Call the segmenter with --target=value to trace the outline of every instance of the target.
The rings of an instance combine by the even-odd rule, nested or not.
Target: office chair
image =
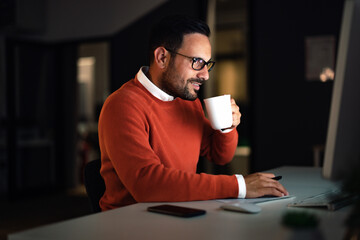
[[[84,182],[86,190],[87,193],[90,201],[90,206],[93,213],[96,213],[101,211],[101,209],[99,205],[99,201],[102,196],[103,196],[105,189],[105,184],[103,179],[100,174],[101,161],[100,159],[96,159],[87,163],[84,169]]]

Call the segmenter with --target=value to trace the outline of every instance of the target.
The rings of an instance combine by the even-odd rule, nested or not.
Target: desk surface
[[[129,206],[49,225],[9,235],[8,240],[31,239],[77,239],[81,240],[102,239],[191,239],[276,239],[289,239],[295,234],[302,234],[286,227],[281,224],[282,217],[286,212],[291,211],[311,212],[320,219],[319,232],[325,239],[343,239],[345,232],[344,221],[352,207],[346,207],[333,212],[322,209],[291,208],[286,205],[295,199],[286,199],[271,202],[261,203],[262,211],[257,214],[247,214],[221,210],[220,206],[224,204],[216,200],[204,201],[170,203],[176,205],[185,206],[203,209],[207,211],[205,215],[187,219],[147,212],[147,207],[158,203],[140,203]],[[334,186],[334,184],[321,178],[321,168],[295,167],[282,167],[270,171],[278,175],[283,175],[282,183],[292,195],[301,198],[321,192]]]

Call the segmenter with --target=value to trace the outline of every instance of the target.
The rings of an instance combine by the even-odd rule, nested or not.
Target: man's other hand
[[[280,197],[289,195],[289,194],[285,188],[279,183],[279,181],[272,179],[275,175],[271,173],[255,173],[245,176],[244,178],[246,186],[246,198],[252,198],[261,197],[267,195],[275,196]]]

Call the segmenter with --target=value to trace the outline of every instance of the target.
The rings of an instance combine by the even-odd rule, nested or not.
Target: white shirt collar
[[[149,71],[149,67],[145,66],[144,66],[142,67],[141,67],[137,74],[137,78],[142,85],[155,97],[163,101],[173,101],[174,99],[174,97],[166,93],[159,88],[153,83],[149,80],[145,74],[146,73]]]

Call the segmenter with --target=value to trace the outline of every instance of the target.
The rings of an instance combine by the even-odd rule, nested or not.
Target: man
[[[240,175],[229,176],[225,175],[197,174],[196,169],[199,156],[204,156],[209,160],[218,164],[226,164],[232,160],[237,144],[238,135],[236,128],[240,122],[241,115],[235,102],[232,98],[233,125],[228,129],[222,131],[212,129],[210,123],[205,117],[198,95],[199,88],[209,79],[209,72],[214,65],[211,59],[211,46],[209,40],[210,31],[206,23],[183,16],[172,16],[164,19],[153,29],[150,39],[150,67],[142,67],[135,77],[109,96],[102,109],[99,121],[99,137],[102,163],[101,172],[107,189],[100,201],[102,211],[139,202],[180,201],[205,200],[224,198],[251,198],[266,195],[284,196],[288,194],[282,185],[273,179],[274,175],[269,173],[257,173],[244,177]]]

